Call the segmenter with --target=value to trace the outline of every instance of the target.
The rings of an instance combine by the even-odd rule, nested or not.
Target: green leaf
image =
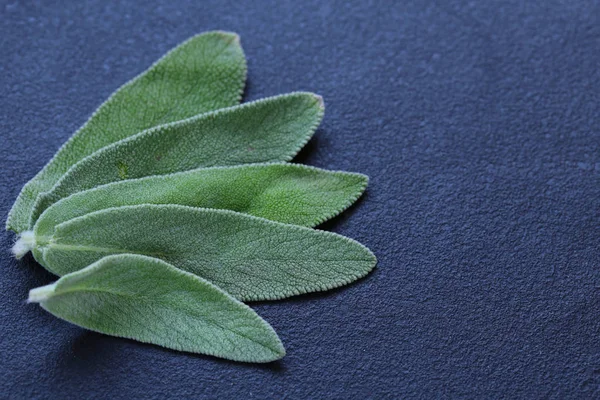
[[[38,261],[56,275],[62,275],[81,269],[108,254],[125,253],[141,254],[159,258],[177,267],[207,279],[240,300],[271,300],[314,291],[322,291],[345,285],[366,275],[376,264],[375,256],[365,247],[357,242],[333,233],[280,223],[227,210],[203,209],[177,205],[140,205],[108,209],[85,215],[57,225],[53,237],[33,236],[29,245],[41,256]]]
[[[31,228],[29,224],[33,204],[39,194],[50,189],[72,165],[101,148],[151,127],[183,119],[202,113],[239,104],[246,76],[246,65],[244,55],[237,34],[223,32],[208,32],[191,38],[166,54],[147,70],[118,89],[61,148],[50,162],[31,180],[24,187],[9,214],[6,228],[18,233]]]
[[[32,217],[32,226],[44,210],[55,202],[72,194],[104,184],[122,180],[170,173],[202,167],[223,166],[261,162],[288,161],[300,150],[313,134],[323,115],[323,105],[321,97],[313,94],[298,92],[269,98],[229,108],[223,109],[164,126],[154,128],[113,144],[89,156],[72,167],[49,192],[38,196]]]
[[[177,350],[206,354],[238,361],[253,362],[269,362],[283,357],[285,353],[283,346],[273,329],[250,308],[207,281],[154,258],[129,254],[106,257],[79,271],[66,275],[53,284],[30,290],[29,302],[35,302],[54,315],[84,328],[110,335],[128,338]]]
[[[328,171],[296,164],[256,164],[228,167],[218,167],[192,170],[168,175],[161,175],[112,183],[66,197],[48,208],[38,220],[34,228],[36,236],[52,236],[56,225],[80,216],[107,208],[143,204],[175,204],[206,208],[227,209],[286,223],[307,226],[315,226],[336,215],[352,204],[363,192],[369,179],[364,175],[351,173]]]

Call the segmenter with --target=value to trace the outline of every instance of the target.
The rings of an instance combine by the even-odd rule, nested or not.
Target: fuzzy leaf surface
[[[309,292],[322,291],[345,285],[366,275],[376,265],[376,258],[367,248],[357,242],[337,234],[298,226],[280,223],[227,210],[204,209],[177,205],[140,205],[107,209],[82,216],[57,225],[53,237],[35,236],[35,246],[42,258],[37,260],[55,274],[62,275],[79,270],[108,254],[127,253],[140,254],[159,258],[181,269],[195,274],[215,284],[241,301],[278,299]]]
[[[46,166],[24,186],[8,216],[6,227],[18,233],[31,228],[29,224],[33,205],[38,195],[51,189],[54,185],[72,165],[101,148],[151,127],[187,118],[202,113],[239,104],[246,77],[246,62],[237,34],[217,31],[194,36],[166,54],[147,70],[121,87],[100,106],[89,119],[59,150]]]
[[[72,194],[112,182],[154,175],[161,175],[203,167],[224,166],[264,162],[288,161],[303,147],[313,134],[323,115],[323,105],[321,97],[310,93],[298,92],[264,99],[229,108],[219,110],[164,126],[154,128],[108,146],[89,156],[72,167],[58,182],[52,190],[39,196],[36,202],[32,216],[32,226],[44,210],[57,201]]]
[[[56,225],[74,218],[107,208],[144,204],[174,204],[205,208],[226,209],[285,223],[313,227],[340,213],[360,197],[369,179],[361,174],[325,170],[296,164],[257,164],[228,167],[203,168],[172,174],[154,176],[112,183],[74,194],[55,203],[40,216],[33,230],[37,236],[52,236]]]
[[[250,308],[207,281],[155,258],[130,254],[120,254],[106,257],[83,269],[64,276],[53,284],[31,290],[29,301],[39,303],[46,310],[58,317],[85,328],[110,335],[128,338],[177,350],[206,354],[238,361],[253,362],[269,362],[283,357],[285,353],[283,346],[273,329]]]

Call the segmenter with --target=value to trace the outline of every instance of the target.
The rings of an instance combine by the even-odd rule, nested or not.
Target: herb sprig
[[[352,239],[312,228],[348,208],[365,190],[368,179],[362,174],[328,171],[287,162],[309,141],[325,111],[322,98],[312,93],[296,92],[239,105],[246,74],[246,63],[238,35],[225,32],[209,32],[195,36],[166,54],[146,71],[117,90],[61,148],[51,161],[24,187],[9,214],[6,227],[20,235],[12,250],[18,259],[30,251],[39,263],[61,278],[53,284],[31,290],[29,299],[58,317],[88,329],[181,350],[248,362],[268,362],[285,356],[285,350],[274,330],[242,301],[275,300],[304,293],[327,290],[353,282],[369,273],[376,266],[376,258],[367,248]]]

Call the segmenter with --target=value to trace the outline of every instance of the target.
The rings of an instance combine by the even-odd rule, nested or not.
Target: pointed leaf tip
[[[240,37],[236,32],[220,30],[214,30],[216,31],[207,32],[198,34],[193,37],[199,37],[211,33],[220,37],[231,40],[232,43],[239,44],[240,42]]]
[[[315,99],[316,98],[320,108],[323,109],[325,108],[325,106],[324,102],[323,97],[319,95],[315,95]]]

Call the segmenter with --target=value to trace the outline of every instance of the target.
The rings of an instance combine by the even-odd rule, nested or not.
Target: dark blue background
[[[281,362],[260,366],[234,363],[91,333],[53,317],[37,306],[24,304],[29,289],[55,280],[29,257],[18,263],[8,254],[14,235],[1,234],[0,325],[0,396],[19,398],[153,398],[176,397],[240,398],[422,398],[445,397],[484,398],[587,398],[600,397],[600,5],[597,1],[547,0],[353,2],[293,1],[239,4],[235,1],[128,1],[44,2],[0,0],[0,30],[0,197],[2,220],[21,188],[109,94],[188,36],[213,28],[239,32],[248,58],[249,74],[245,101],[296,90],[311,90],[324,96],[327,109],[323,124],[299,161],[320,167],[362,172],[372,177],[367,195],[350,212],[323,227],[359,240],[376,252],[380,265],[369,277],[349,287],[325,294],[255,305],[256,310],[277,329],[289,352]]]

